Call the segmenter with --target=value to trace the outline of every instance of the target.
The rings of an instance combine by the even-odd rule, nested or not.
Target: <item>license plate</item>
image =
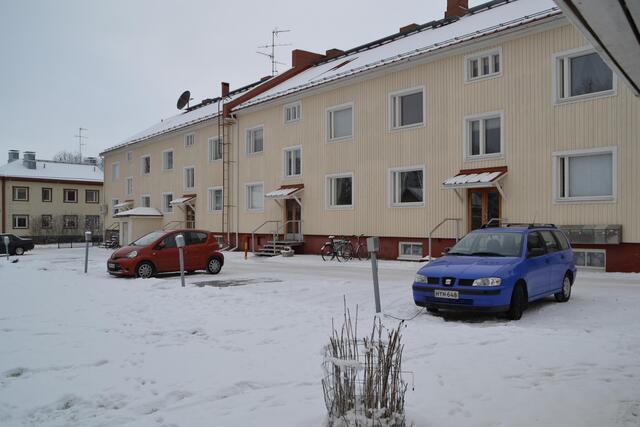
[[[444,290],[435,290],[434,292],[434,296],[438,298],[455,299],[459,299],[459,295],[458,291]]]
[[[114,269],[116,268],[116,264],[114,263],[109,262],[108,264],[108,268],[110,269]]]

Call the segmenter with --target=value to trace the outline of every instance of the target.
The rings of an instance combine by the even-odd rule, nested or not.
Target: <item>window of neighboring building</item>
[[[195,145],[195,133],[191,133],[186,135],[185,136],[184,138],[185,148],[189,148]]]
[[[556,96],[556,101],[563,101],[609,95],[615,92],[615,77],[611,70],[593,49],[580,49],[571,52],[559,54],[555,56],[556,60],[555,68]]]
[[[410,242],[399,242],[399,259],[412,260],[420,260],[422,257],[422,243]]]
[[[390,193],[392,206],[424,206],[424,167],[414,167],[412,168],[405,168],[395,169],[390,171],[390,183],[391,189]]]
[[[165,170],[172,170],[174,166],[173,167],[174,154],[173,150],[167,150],[162,153],[163,161],[162,166],[164,171]]]
[[[118,208],[115,206],[119,204],[119,199],[112,199],[112,209],[113,215],[117,214],[118,212]]]
[[[329,142],[352,138],[353,134],[353,104],[346,104],[339,106],[333,107],[327,110],[327,138]]]
[[[65,199],[63,199],[65,203],[77,203],[78,201],[78,190],[76,189],[65,189],[63,190],[64,198]]]
[[[99,203],[99,190],[85,190],[85,203]]]
[[[263,151],[264,135],[263,128],[264,127],[260,126],[246,131],[246,150],[247,154],[252,154],[259,153]]]
[[[52,215],[41,215],[41,228],[44,229],[50,229],[54,226],[53,225]]]
[[[609,201],[615,199],[616,187],[615,175],[616,171],[616,148],[603,148],[605,149],[571,151],[571,152],[554,153],[555,182],[556,182],[555,196],[556,201]]]
[[[184,186],[186,190],[193,190],[195,186],[195,167],[185,167],[184,170]]]
[[[246,184],[246,202],[247,210],[254,211],[259,211],[263,210],[264,206],[264,188],[263,183],[255,183],[251,184]]]
[[[126,154],[126,158],[128,163],[132,162],[133,158],[133,153],[132,151],[128,151]]]
[[[162,208],[164,213],[169,213],[173,212],[173,205],[172,207],[171,202],[173,199],[173,194],[171,193],[163,193],[162,198]]]
[[[213,137],[208,139],[209,157],[210,162],[223,159],[223,142],[222,138],[218,137]]]
[[[63,218],[63,228],[66,229],[77,229],[78,227],[78,216],[76,215],[64,215]]]
[[[17,186],[13,186],[13,201],[29,201],[29,187]]]
[[[489,113],[480,115],[470,116],[465,118],[465,152],[467,160],[491,157],[498,157],[502,155],[503,150],[502,113]]]
[[[125,183],[125,194],[128,195],[132,195],[133,193],[133,177],[127,177]]]
[[[331,175],[326,177],[327,208],[332,209],[347,209],[353,207],[353,175],[349,173],[347,174],[339,174]]]
[[[149,175],[151,171],[151,156],[149,155],[145,155],[140,158],[141,160],[141,175]]]
[[[98,230],[100,227],[100,216],[98,215],[86,215],[85,218],[85,226],[87,230],[92,230],[90,231]]]
[[[115,181],[119,179],[120,170],[120,166],[119,162],[113,162],[111,166],[112,177],[112,181]]]
[[[302,148],[299,146],[295,147],[287,148],[283,150],[284,156],[284,176],[288,178],[297,177],[301,176],[301,158]]]
[[[425,121],[424,116],[424,88],[416,88],[390,94],[390,121],[391,129],[399,129],[423,125]]]
[[[53,197],[52,196],[52,192],[53,194],[52,188],[42,188],[42,202],[52,202]]]
[[[288,104],[284,106],[284,123],[290,123],[299,121],[301,117],[301,104],[299,101],[294,103]]]
[[[29,216],[27,215],[15,214],[17,215],[13,215],[13,224],[12,224],[14,229],[28,229],[29,227]]]
[[[573,248],[574,261],[577,268],[582,268],[591,269],[604,271],[606,267],[606,251],[598,249],[579,249]]]
[[[219,212],[223,210],[223,191],[222,187],[208,188],[208,212]]]
[[[149,195],[142,195],[141,198],[141,207],[151,207],[151,196]]]
[[[465,79],[467,82],[491,77],[495,77],[501,74],[502,65],[501,54],[501,50],[500,48],[478,53],[465,57],[465,66],[466,70],[465,75]]]

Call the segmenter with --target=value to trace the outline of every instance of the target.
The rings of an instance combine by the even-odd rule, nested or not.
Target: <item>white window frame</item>
[[[552,153],[553,159],[552,163],[553,173],[553,203],[607,202],[616,202],[617,196],[617,177],[618,173],[617,156],[617,146],[611,146],[609,147],[603,147],[588,149],[562,151]],[[609,154],[610,152],[612,156],[612,196],[592,196],[570,197],[560,197],[560,161],[566,161],[568,166],[568,157],[574,157],[604,154]],[[565,189],[569,184],[568,171],[565,175]]]
[[[423,127],[426,125],[426,86],[419,86],[389,93],[388,100],[388,118],[389,116],[388,125],[390,130],[393,131]],[[406,125],[394,125],[394,123],[400,123],[401,113],[400,104],[400,100],[402,96],[410,95],[422,92],[422,121],[418,123]]]
[[[465,116],[463,122],[464,148],[463,146],[464,160],[467,161],[474,161],[479,160],[503,158],[505,151],[505,129],[504,111],[495,111],[493,112],[489,112]],[[485,119],[500,118],[500,152],[487,154],[485,153],[486,149],[485,132]],[[480,127],[479,131],[480,141],[480,154],[474,155],[471,154],[471,133],[470,122],[480,120]]]
[[[96,204],[100,202],[100,190],[92,189],[85,189],[85,203],[88,204]],[[95,194],[96,196],[95,200],[91,202],[87,196],[90,194]]]
[[[184,135],[184,143],[185,149],[189,149],[195,146],[196,142],[196,136],[195,132],[191,132]]]
[[[72,189],[67,188],[63,189],[63,202],[66,203],[79,203],[79,194],[78,189]],[[75,194],[75,200],[71,200],[66,196],[69,194]]]
[[[119,180],[120,174],[120,163],[121,162],[117,161],[111,164],[111,174],[112,174],[111,178],[112,182]]]
[[[497,47],[495,48],[471,54],[464,57],[464,79],[465,83],[471,83],[484,80],[501,77],[504,69],[504,64],[502,52],[502,47]],[[489,57],[489,65],[490,69],[489,74],[482,75],[480,74],[482,58]],[[479,70],[479,74],[476,78],[471,76],[471,61],[478,60]],[[493,58],[496,53],[499,57],[499,71],[495,73],[495,67]]]
[[[355,121],[354,106],[354,102],[351,102],[333,106],[326,109],[325,120],[326,142],[330,143],[342,141],[353,140],[354,138]],[[332,118],[334,112],[346,109],[351,108],[351,115],[352,121],[351,134],[346,136],[336,138],[332,136],[333,132],[332,127],[333,120]]]
[[[140,206],[143,207],[151,207],[151,195],[149,194],[143,194],[141,195],[140,196]],[[148,202],[148,206],[145,206],[144,200],[147,199],[148,199],[149,203]]]
[[[553,56],[552,64],[553,70],[553,86],[552,84],[553,98],[556,105],[576,102],[589,99],[613,96],[617,94],[617,74],[612,69],[612,89],[603,91],[574,96],[565,96],[561,93],[560,86],[561,80],[563,84],[563,88],[570,88],[570,67],[565,63],[563,76],[560,75],[560,62],[580,56],[592,53],[597,53],[591,45],[556,53]]]
[[[353,172],[346,172],[344,173],[337,173],[333,174],[325,175],[325,210],[353,210],[355,205],[355,183],[354,176]],[[332,204],[331,198],[332,194],[331,184],[333,179],[338,178],[344,178],[346,177],[350,177],[352,182],[352,186],[351,205],[336,205]]]
[[[13,186],[12,189],[12,201],[27,201],[27,203],[30,199],[30,187],[26,186]],[[25,197],[23,198],[16,197],[22,189],[24,192]]]
[[[249,187],[260,186],[262,186],[263,198],[264,199],[264,182],[262,181],[260,182],[255,182],[245,183],[245,208],[247,212],[264,212],[264,201],[263,199],[263,204],[262,208],[250,208],[250,200]]]
[[[301,105],[301,101],[298,101],[290,103],[284,105],[283,108],[283,118],[284,124],[289,124],[299,122],[301,119],[302,110]],[[287,120],[287,113],[289,109],[297,110],[297,114],[296,118]]]
[[[183,182],[184,190],[187,191],[191,191],[195,189],[196,182],[196,178],[195,173],[196,169],[195,166],[191,165],[192,166],[187,166],[183,168]],[[193,186],[188,186],[188,178],[187,174],[188,174],[187,170],[193,170]]]
[[[149,154],[145,154],[140,157],[140,175],[142,176],[146,176],[151,174],[151,166],[152,168],[151,161],[151,155]],[[145,172],[144,169],[145,159],[149,159],[149,172]]]
[[[302,163],[303,149],[301,145],[286,147],[282,149],[283,169],[282,173],[284,179],[291,179],[298,178],[302,177],[302,169],[303,171]],[[287,168],[288,164],[287,155],[288,152],[297,151],[295,150],[300,150],[300,173],[291,175],[287,174]]]
[[[215,209],[215,192],[220,191],[221,195],[222,204],[224,205],[224,200],[223,187],[219,186],[215,187],[209,187],[207,191],[208,197],[208,213],[221,213],[223,210],[223,206],[220,207],[220,209]]]
[[[260,155],[264,153],[265,147],[265,130],[264,125],[258,125],[253,127],[245,129],[246,153],[247,156],[255,156]],[[259,129],[262,129],[262,139],[263,137],[262,146],[262,150],[260,151],[250,151],[250,147],[255,150],[254,136],[253,132]]]
[[[222,139],[223,138],[218,136],[208,138],[208,143],[209,163],[218,162],[223,161],[223,149],[218,153],[218,148]],[[216,157],[216,153],[219,154],[219,157]]]
[[[30,220],[29,215],[23,214],[13,214],[12,219],[12,229],[29,229],[30,227],[30,223],[29,225]],[[20,219],[24,219],[26,225],[23,227],[17,226],[17,220],[19,220]]]
[[[114,206],[118,205],[120,203],[119,200],[120,199],[114,198],[111,200],[112,204],[112,215],[114,215],[118,213],[119,211],[119,209]]]
[[[424,248],[422,242],[416,242],[400,241],[398,247],[398,260],[403,260],[418,261],[422,259],[424,257],[421,255],[420,256],[414,255],[404,255],[402,254],[402,250],[403,246],[409,245],[412,246],[420,246],[421,250],[421,254]]]
[[[173,211],[173,207],[170,202],[173,200],[173,193],[169,192],[163,192],[161,201],[162,205],[161,204],[162,212],[165,214],[172,214],[174,210]],[[166,196],[170,196],[170,198],[169,203],[165,203],[167,199]]]
[[[174,149],[168,149],[162,151],[162,170],[165,171],[173,171],[175,168],[175,154]],[[166,168],[166,159],[165,155],[170,152],[171,154],[172,152],[172,167],[170,168]]]
[[[127,151],[126,155],[126,159],[128,163],[131,163],[133,160],[133,151]]]
[[[598,267],[583,265],[576,264],[576,268],[583,270],[594,271],[606,271],[606,267],[607,259],[606,250],[602,249],[580,248],[572,248],[572,252],[583,252],[585,255],[585,263],[588,259],[588,253],[602,253],[604,256],[604,267]]]
[[[412,207],[424,207],[426,204],[426,169],[425,165],[418,165],[414,166],[389,168],[388,179],[389,206],[394,208],[399,207],[399,208]],[[422,171],[423,177],[423,202],[407,202],[403,203],[394,201],[394,191],[393,187],[394,183],[394,174],[402,172],[410,172],[413,171]]]
[[[128,197],[129,196],[133,194],[133,177],[127,177],[125,180],[125,193]]]

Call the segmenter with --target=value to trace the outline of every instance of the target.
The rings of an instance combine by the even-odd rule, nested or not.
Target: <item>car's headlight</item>
[[[474,280],[473,285],[474,286],[482,286],[487,287],[500,286],[503,279],[494,277],[490,277],[488,278],[482,278]]]
[[[131,258],[129,259],[135,258],[138,254],[138,252],[134,250],[127,254],[127,258]]]
[[[420,274],[416,274],[415,278],[414,279],[415,282],[426,283],[428,282],[428,277]]]

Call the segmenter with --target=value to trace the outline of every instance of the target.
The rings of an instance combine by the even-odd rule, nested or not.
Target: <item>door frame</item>
[[[467,228],[469,232],[472,231],[472,205],[471,201],[472,193],[482,193],[482,211],[481,215],[482,219],[482,224],[486,224],[489,220],[488,215],[488,193],[494,193],[498,194],[499,198],[499,217],[502,217],[503,209],[503,199],[502,195],[499,190],[495,187],[484,187],[480,188],[468,188],[467,191]]]
[[[285,240],[289,240],[288,237],[293,237],[294,240],[302,240],[301,225],[299,222],[296,226],[297,228],[297,233],[290,233],[288,226],[285,222],[289,221],[288,215],[289,211],[289,205],[292,204],[298,208],[294,208],[299,212],[299,217],[297,220],[302,221],[302,207],[301,203],[297,200],[293,198],[288,198],[284,200],[284,224],[283,233],[285,237]]]

